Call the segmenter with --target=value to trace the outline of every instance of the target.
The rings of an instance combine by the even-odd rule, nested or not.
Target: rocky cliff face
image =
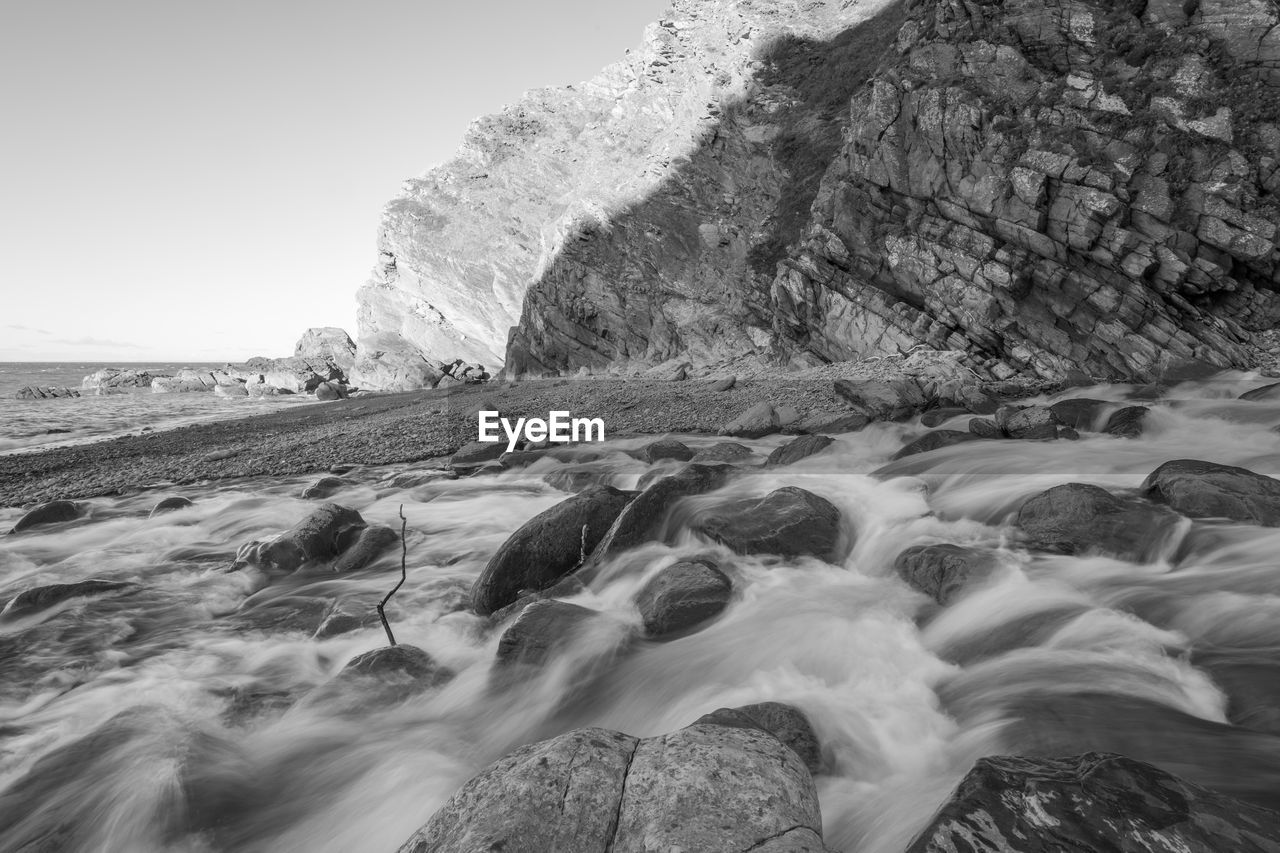
[[[361,293],[359,380],[397,359],[454,358],[497,363],[511,322],[505,358],[509,372],[628,371],[678,359],[706,365],[744,359],[796,365],[897,353],[918,344],[966,352],[969,366],[984,377],[1031,373],[1052,378],[1079,366],[1099,377],[1147,376],[1171,359],[1197,358],[1218,365],[1247,364],[1250,335],[1280,320],[1280,12],[1274,0],[938,0],[778,3],[680,0],[631,57],[582,87],[537,92],[502,114],[476,123],[459,158],[410,184],[384,216],[381,266]]]

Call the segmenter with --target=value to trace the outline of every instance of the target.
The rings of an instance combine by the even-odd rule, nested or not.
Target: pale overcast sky
[[[661,16],[667,0],[486,0],[458,3],[435,0],[204,0],[31,0],[0,4],[0,219],[0,360],[240,360],[253,355],[286,355],[307,326],[337,325],[356,335],[354,293],[373,267],[379,211],[402,181],[451,156],[470,120],[516,99],[525,89],[583,81],[639,43],[644,24]]]

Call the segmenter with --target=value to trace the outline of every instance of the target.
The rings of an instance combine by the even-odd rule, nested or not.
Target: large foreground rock
[[[719,506],[702,515],[693,525],[694,530],[741,554],[772,554],[791,557],[811,556],[830,561],[839,560],[841,547],[840,511],[826,499],[798,487],[783,487],[761,498],[743,499]]]
[[[895,572],[911,586],[933,598],[939,604],[945,606],[952,602],[965,587],[986,577],[996,565],[995,555],[988,550],[951,544],[912,546],[899,554],[894,563]]]
[[[1115,853],[1273,853],[1280,848],[1280,815],[1184,781],[1149,764],[1112,754],[1089,753],[1069,758],[1040,758],[996,757],[980,759],[926,829],[913,842],[906,853],[1049,853],[1053,851],[1111,851]]]
[[[1095,485],[1072,483],[1052,488],[1027,500],[1018,512],[1015,523],[1033,548],[1064,554],[1100,553],[1131,561],[1144,561],[1156,556],[1166,534],[1177,521],[1177,516],[1164,508],[1137,497],[1119,497]]]
[[[597,486],[588,489],[542,512],[515,531],[491,558],[472,588],[472,607],[479,615],[487,615],[515,601],[524,590],[535,591],[544,589],[581,565],[585,556],[591,554],[631,499],[629,495],[609,486]]]
[[[1226,518],[1234,521],[1265,526],[1280,526],[1280,481],[1243,468],[1196,460],[1175,460],[1163,464],[1149,475],[1141,486],[1141,491],[1150,498],[1164,503],[1192,518]]]
[[[812,779],[798,753],[760,727],[698,723],[667,735],[641,739],[602,729],[582,729],[518,749],[468,781],[401,849],[399,853],[548,853],[646,853],[676,851],[728,853],[803,851],[822,853],[820,810]]]

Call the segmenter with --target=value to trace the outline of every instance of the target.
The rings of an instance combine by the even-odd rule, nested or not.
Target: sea
[[[146,370],[154,374],[173,374],[182,368],[209,369],[224,367],[223,363],[87,362],[0,362],[0,453],[22,452],[125,435],[142,431],[173,428],[198,422],[241,417],[313,401],[310,397],[226,398],[209,393],[154,393],[147,389],[102,396],[86,392],[79,398],[20,400],[13,396],[25,386],[80,388],[83,378],[102,368]]]

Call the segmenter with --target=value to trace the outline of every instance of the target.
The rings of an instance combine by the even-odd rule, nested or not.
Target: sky
[[[667,0],[475,0],[468,2],[377,0],[29,0],[0,6],[0,361],[237,361],[256,355],[289,355],[302,332],[310,326],[341,326],[355,337],[356,292],[374,266],[379,212],[404,181],[449,158],[472,119],[497,110],[531,88],[580,82],[640,43],[644,25],[661,17]]]

